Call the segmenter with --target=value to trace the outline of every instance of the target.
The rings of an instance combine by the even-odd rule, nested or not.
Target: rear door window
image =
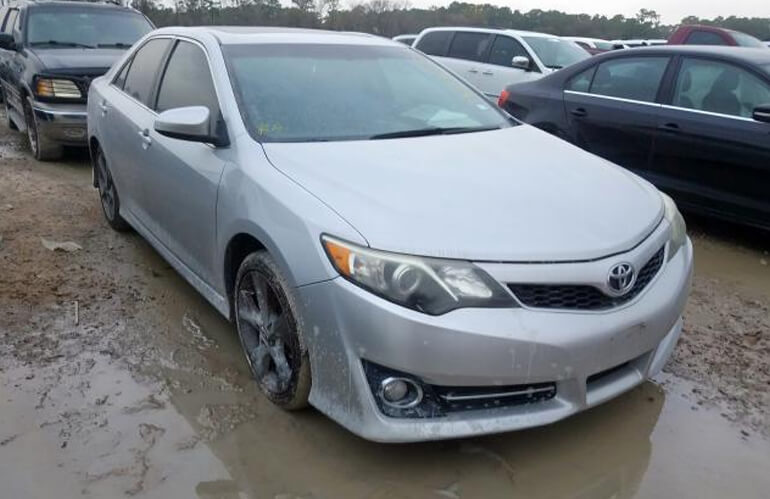
[[[516,40],[508,36],[496,35],[489,57],[489,63],[501,66],[511,67],[513,58],[519,56],[530,57],[525,48]]]
[[[464,32],[457,32],[452,41],[449,52],[449,57],[475,61],[483,61],[486,57],[492,35],[486,33]]]
[[[590,94],[622,98],[646,102],[654,102],[656,98],[661,82],[669,61],[669,57],[638,57],[617,59],[599,65],[590,88]]]
[[[734,65],[705,59],[685,58],[682,63],[675,88],[672,104],[678,107],[749,118],[753,115],[753,110],[760,105],[770,104],[770,85],[750,72]]]
[[[124,92],[148,107],[151,107],[150,99],[157,76],[161,68],[161,64],[164,57],[171,42],[169,39],[153,39],[144,44],[136,53],[126,75],[123,87]]]
[[[426,34],[420,38],[415,48],[426,54],[436,56],[445,56],[447,52],[450,41],[454,32],[452,31],[434,31]]]
[[[592,65],[592,67],[586,70],[571,78],[568,83],[566,89],[579,92],[588,92],[593,78],[596,67]]]
[[[725,41],[719,34],[706,31],[695,30],[689,34],[684,44],[693,45],[726,45]]]

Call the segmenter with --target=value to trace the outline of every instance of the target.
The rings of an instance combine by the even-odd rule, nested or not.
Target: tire
[[[56,143],[45,137],[38,134],[38,126],[28,98],[24,103],[24,114],[27,131],[27,137],[30,147],[32,153],[35,158],[40,161],[48,161],[60,159],[62,155],[63,149],[61,145]]]
[[[93,167],[100,198],[100,203],[106,220],[113,229],[118,232],[125,232],[130,230],[130,226],[120,214],[120,199],[104,156],[101,149],[97,149],[94,154]]]
[[[310,360],[304,340],[304,326],[297,312],[296,301],[290,286],[271,256],[266,251],[258,251],[246,256],[237,273],[233,295],[235,319],[239,337],[248,365],[260,391],[274,404],[286,410],[297,410],[307,407],[311,384]]]

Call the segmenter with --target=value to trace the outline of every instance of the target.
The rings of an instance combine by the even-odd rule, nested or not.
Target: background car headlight
[[[80,90],[74,81],[61,78],[56,78],[36,77],[34,87],[36,96],[40,97],[49,98],[74,99],[80,99],[83,97]]]
[[[440,315],[455,309],[473,307],[498,308],[517,306],[511,295],[484,271],[468,262],[417,257],[372,250],[341,241],[328,236],[322,236],[322,243],[333,264],[342,276],[359,286],[383,298],[409,308],[431,315]]]
[[[669,246],[668,258],[671,259],[684,244],[686,240],[686,224],[674,201],[668,195],[661,193],[663,199],[665,211],[665,217],[671,226],[672,230]]]

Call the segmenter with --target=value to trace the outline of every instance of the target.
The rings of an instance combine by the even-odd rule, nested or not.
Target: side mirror
[[[216,145],[222,145],[222,139],[212,135],[210,123],[210,112],[207,107],[199,106],[193,106],[170,109],[163,112],[158,116],[154,123],[154,129],[160,134],[171,138],[188,141],[206,143],[210,143]]]
[[[526,71],[530,71],[531,67],[531,61],[528,57],[522,56],[515,56],[512,60],[512,67],[519,69],[525,70]]]
[[[752,116],[754,120],[765,123],[770,123],[770,103],[765,105],[761,105],[757,107],[753,110],[753,114]]]
[[[13,35],[8,33],[0,33],[0,49],[9,50],[16,50],[16,45],[14,41]]]

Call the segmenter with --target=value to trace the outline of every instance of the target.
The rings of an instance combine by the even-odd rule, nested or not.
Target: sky
[[[630,18],[642,8],[653,9],[661,15],[663,24],[675,24],[688,15],[695,15],[702,18],[711,18],[721,16],[728,17],[732,15],[740,17],[770,17],[770,0],[604,0],[480,0],[461,0],[471,3],[487,3],[509,7],[513,10],[529,11],[536,8],[544,10],[558,10],[570,13],[600,14],[610,16],[620,13]],[[414,7],[447,6],[452,0],[409,0],[409,4]]]

